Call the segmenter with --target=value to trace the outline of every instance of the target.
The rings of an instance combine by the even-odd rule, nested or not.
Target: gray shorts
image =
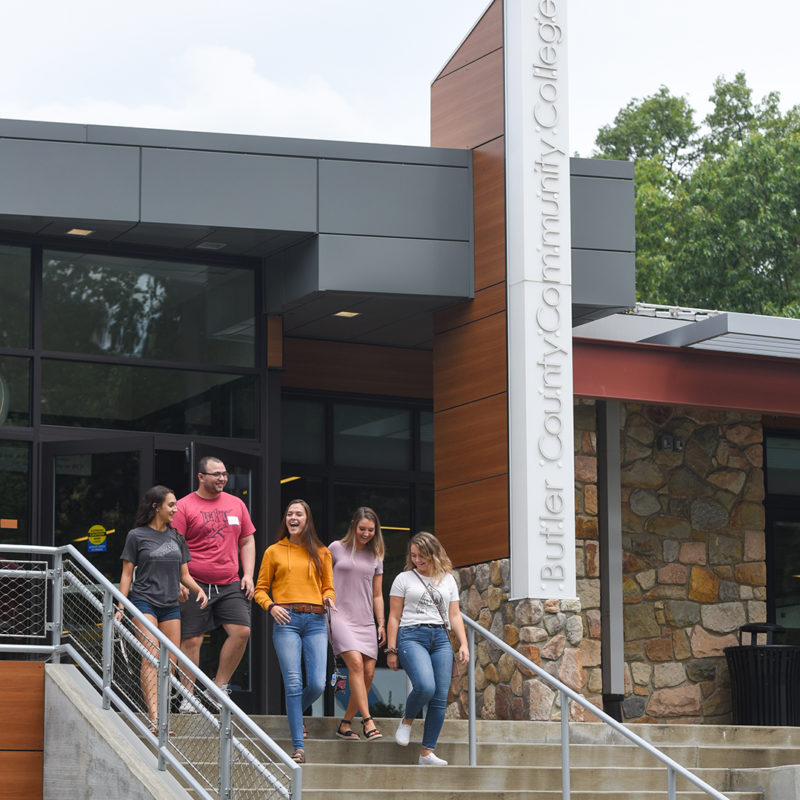
[[[234,624],[250,627],[251,621],[250,602],[240,587],[238,580],[230,584],[222,585],[199,583],[208,596],[208,603],[203,610],[196,601],[196,595],[191,592],[188,600],[180,604],[181,614],[181,638],[188,638],[203,635],[225,624]]]

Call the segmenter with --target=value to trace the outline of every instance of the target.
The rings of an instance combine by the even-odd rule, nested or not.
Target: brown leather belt
[[[295,603],[293,604],[280,604],[283,608],[300,613],[309,613],[320,614],[324,613],[324,605],[310,604]]]

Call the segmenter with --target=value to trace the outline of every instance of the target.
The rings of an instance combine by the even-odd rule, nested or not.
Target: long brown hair
[[[341,541],[342,545],[351,549],[351,557],[353,557],[357,548],[356,535],[357,526],[360,521],[365,519],[373,523],[375,527],[375,533],[371,540],[367,543],[366,548],[370,550],[375,558],[382,561],[385,554],[385,546],[378,517],[375,511],[368,507],[359,507],[353,515],[347,532]]]
[[[168,494],[175,494],[170,488],[162,485],[156,485],[149,488],[140,500],[137,510],[134,523],[135,527],[147,526],[156,516],[157,510],[164,501]]]
[[[310,507],[307,502],[301,499],[296,499],[289,502],[285,508],[279,533],[279,539],[290,536],[286,523],[286,514],[291,505],[300,504],[304,509],[306,513],[306,524],[300,535],[301,546],[305,548],[309,554],[315,566],[318,575],[322,575],[322,566],[319,554],[320,548],[324,547],[316,532]]]

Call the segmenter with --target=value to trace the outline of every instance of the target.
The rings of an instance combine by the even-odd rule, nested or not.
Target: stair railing
[[[44,655],[57,664],[65,657],[74,663],[100,691],[104,710],[114,707],[157,755],[159,770],[170,768],[203,800],[235,800],[240,797],[302,799],[302,769],[220,689],[171,642],[73,546],[51,547],[0,544],[0,652]],[[183,705],[176,729],[180,735],[173,737],[170,722],[172,706]],[[156,702],[157,718],[151,726],[149,700]],[[117,605],[123,605],[125,613],[117,620]],[[142,688],[141,674],[153,678]]]
[[[668,800],[675,800],[677,775],[679,775],[716,800],[728,800],[725,796],[641,737],[636,734],[521,654],[502,640],[462,613],[462,618],[466,626],[470,656],[468,664],[468,707],[469,765],[477,766],[475,665],[476,661],[475,635],[482,637],[559,691],[561,716],[562,796],[562,800],[570,800],[570,757],[569,700],[574,701],[623,736],[652,755],[666,766]]]

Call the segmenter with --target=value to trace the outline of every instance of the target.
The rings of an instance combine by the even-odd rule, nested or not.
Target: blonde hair
[[[405,570],[411,570],[415,568],[411,559],[410,548],[414,544],[421,553],[431,561],[431,578],[438,584],[446,575],[452,573],[452,563],[440,541],[431,533],[422,530],[409,540],[406,559]]]
[[[370,550],[375,558],[382,561],[385,554],[385,545],[382,535],[380,523],[377,515],[370,507],[359,507],[353,515],[347,532],[341,541],[342,545],[346,547],[350,546],[351,554],[351,558],[353,558],[357,548],[356,531],[358,524],[361,520],[365,519],[373,523],[375,527],[375,533],[371,540],[366,544],[366,549]]]

